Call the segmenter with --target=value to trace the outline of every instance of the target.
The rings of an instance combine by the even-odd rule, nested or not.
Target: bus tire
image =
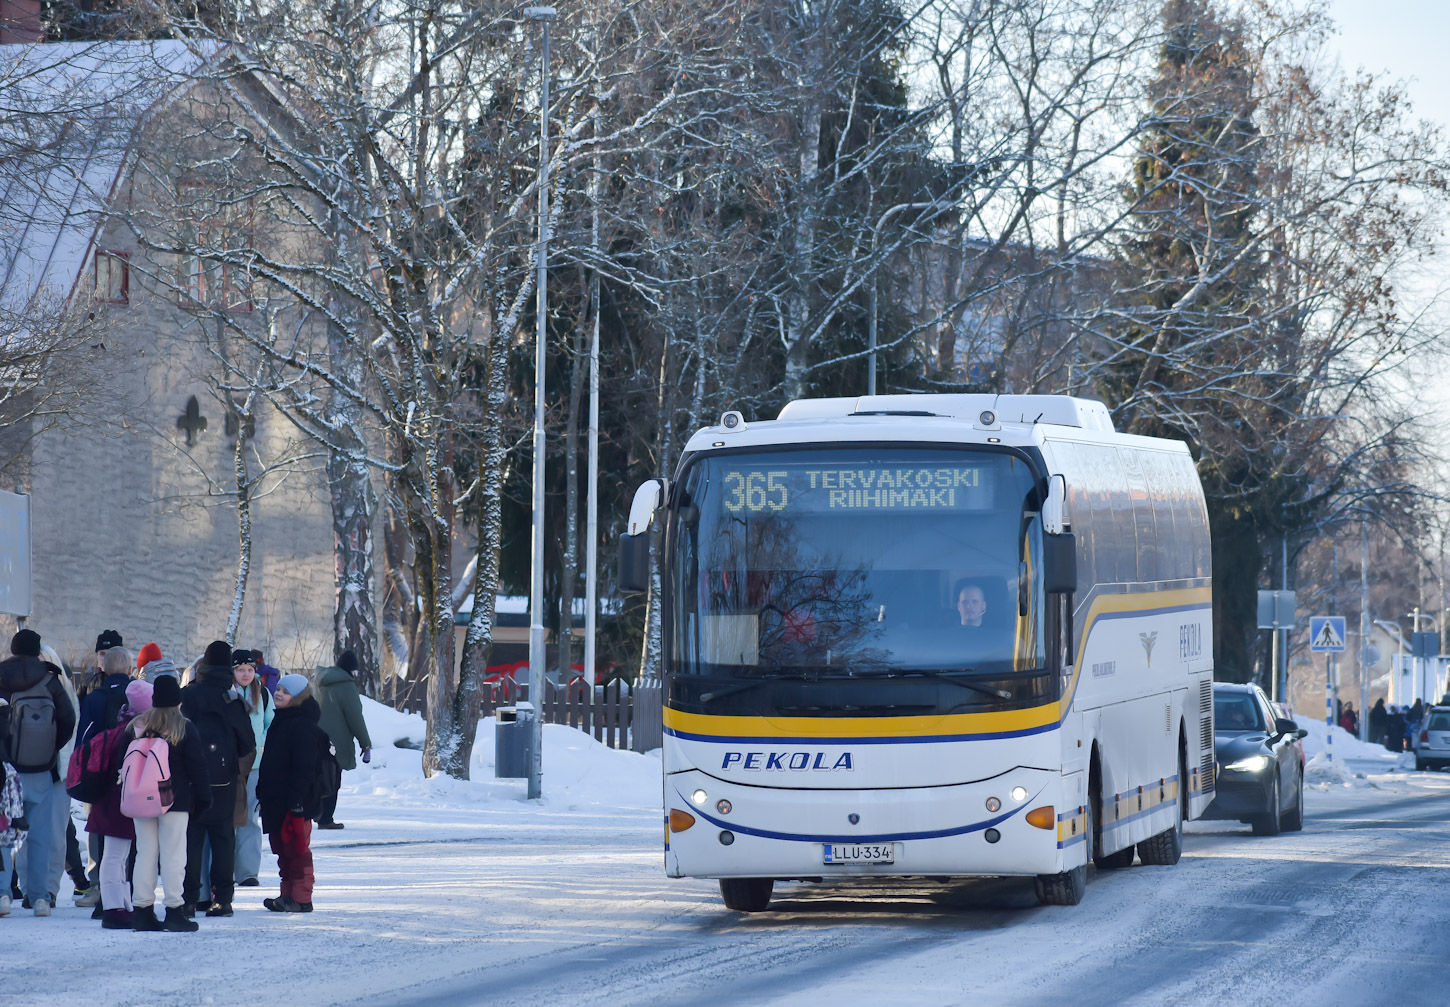
[[[1271,788],[1270,805],[1268,812],[1254,818],[1251,823],[1253,835],[1270,836],[1281,834],[1281,818],[1280,811],[1281,793],[1278,779],[1276,774]]]
[[[1087,864],[1093,861],[1095,845],[1096,793],[1090,793],[1087,805],[1084,842],[1087,846],[1085,861],[1082,865],[1062,873],[1036,876],[1035,885],[1038,901],[1044,905],[1076,906],[1084,897],[1086,885]]]
[[[1176,821],[1172,827],[1141,842],[1137,846],[1138,857],[1144,865],[1163,866],[1172,866],[1178,863],[1181,857],[1183,842],[1183,827],[1186,814],[1185,805],[1186,789],[1182,783],[1186,778],[1183,756],[1180,752],[1179,767],[1179,779]]]
[[[739,912],[760,912],[767,909],[771,900],[773,889],[773,878],[724,878],[719,881],[722,900],[728,909]]]

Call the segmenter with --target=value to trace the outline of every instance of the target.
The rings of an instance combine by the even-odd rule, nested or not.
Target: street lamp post
[[[542,734],[545,646],[543,619],[544,589],[545,427],[545,389],[547,300],[548,184],[549,151],[548,144],[550,25],[557,15],[554,7],[533,6],[523,12],[528,19],[540,23],[542,30],[542,54],[540,116],[540,144],[538,178],[538,224],[535,381],[535,404],[533,434],[533,459],[532,546],[530,603],[528,698],[535,708],[531,724],[532,756],[528,773],[528,799],[541,797]]]

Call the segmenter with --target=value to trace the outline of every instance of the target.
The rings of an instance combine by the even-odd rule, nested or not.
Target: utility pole
[[[1367,713],[1368,654],[1371,644],[1372,618],[1369,610],[1367,517],[1362,515],[1361,524],[1361,610],[1360,623],[1361,645],[1359,663],[1360,695],[1360,741],[1367,741],[1369,719]]]
[[[554,7],[535,6],[525,9],[526,18],[540,22],[542,29],[542,59],[540,113],[540,143],[538,181],[538,224],[535,381],[535,408],[533,438],[533,485],[528,697],[534,708],[531,724],[532,757],[528,777],[528,799],[541,797],[542,730],[545,652],[543,617],[544,600],[545,416],[545,389],[547,310],[548,200],[548,176],[549,164],[548,131],[550,69],[550,24],[557,15]]]

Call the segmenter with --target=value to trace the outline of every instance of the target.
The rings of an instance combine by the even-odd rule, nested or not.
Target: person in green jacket
[[[316,678],[316,697],[321,709],[319,725],[328,735],[334,747],[340,768],[345,771],[356,769],[354,743],[360,748],[363,763],[370,762],[372,746],[363,715],[360,693],[353,678],[359,666],[352,650],[345,650],[339,655],[336,666],[319,669]],[[335,821],[337,797],[335,793],[323,800],[318,819],[319,829],[343,829],[344,825]]]

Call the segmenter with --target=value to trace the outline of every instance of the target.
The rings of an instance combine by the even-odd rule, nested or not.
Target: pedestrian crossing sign
[[[1322,616],[1310,618],[1311,652],[1341,652],[1345,651],[1346,622],[1344,617]]]

